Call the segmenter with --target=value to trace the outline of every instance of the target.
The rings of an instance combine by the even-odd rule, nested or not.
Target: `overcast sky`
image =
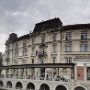
[[[41,22],[43,20],[48,20],[49,18],[51,19],[57,17],[59,17],[63,23],[63,25],[77,24],[81,23],[90,23],[90,0],[0,0],[0,52],[4,52],[5,50],[5,45],[4,47],[5,42],[8,38],[9,34],[13,32],[14,31],[19,36],[23,36],[21,35],[27,34],[32,30],[34,29],[35,24]]]

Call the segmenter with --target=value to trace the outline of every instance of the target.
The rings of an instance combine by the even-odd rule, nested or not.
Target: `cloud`
[[[30,32],[30,30],[33,30],[36,23],[41,22],[43,19],[44,21],[50,18],[52,18],[59,17],[63,23],[63,25],[73,24],[84,23],[89,23],[90,21],[90,0],[60,0],[54,1],[56,0],[47,0],[49,1],[43,0],[0,0],[0,31],[2,39],[0,39],[0,47],[2,47],[1,52],[4,52],[5,49],[4,46],[5,41],[8,37],[9,33],[14,31],[14,32],[18,34],[18,36],[20,36],[26,34]]]

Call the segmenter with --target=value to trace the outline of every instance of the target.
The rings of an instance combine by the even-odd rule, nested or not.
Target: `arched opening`
[[[0,87],[3,87],[3,81],[0,81]]]
[[[47,84],[43,84],[40,86],[40,90],[50,90],[49,86]]]
[[[16,89],[20,89],[21,90],[23,87],[21,82],[17,82],[16,85]]]
[[[7,83],[7,88],[12,88],[12,84],[9,80]]]
[[[66,87],[62,85],[58,85],[55,90],[67,90],[67,88]]]
[[[75,86],[74,90],[86,90],[84,87],[80,86],[76,87]]]
[[[27,90],[35,90],[35,85],[32,83],[28,83],[27,86]]]

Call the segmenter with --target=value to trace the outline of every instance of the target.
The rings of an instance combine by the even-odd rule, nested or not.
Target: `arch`
[[[7,87],[10,88],[12,88],[12,84],[11,81],[8,81],[7,83]]]
[[[48,85],[44,83],[40,85],[40,89],[38,90],[50,90],[50,89],[49,85]]]
[[[31,83],[28,83],[26,88],[28,89],[26,90],[30,89],[35,90],[35,85],[34,84],[30,82]]]
[[[16,85],[16,89],[22,89],[23,87],[21,82],[17,82]]]
[[[55,90],[67,90],[67,88],[63,85],[60,85],[56,86]]]
[[[4,86],[3,81],[0,81],[0,87],[3,87]]]
[[[88,90],[83,86],[77,86],[72,90]]]

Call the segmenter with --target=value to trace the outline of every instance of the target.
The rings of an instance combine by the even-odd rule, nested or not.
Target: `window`
[[[7,57],[10,57],[10,51],[7,52]]]
[[[7,61],[7,65],[11,64],[10,63],[10,61]]]
[[[34,54],[34,50],[36,49],[32,48],[32,54]]]
[[[34,44],[34,39],[32,39],[32,44]]]
[[[53,57],[53,63],[56,63],[56,57]]]
[[[80,47],[80,51],[85,51],[83,52],[88,51],[88,45],[86,44],[81,44]]]
[[[67,44],[66,46],[65,44],[65,51],[72,51],[72,45],[71,44]]]
[[[34,64],[34,59],[32,59],[32,64]]]
[[[8,44],[7,49],[10,50],[10,45],[9,46]]]
[[[65,63],[72,63],[72,58],[70,57],[65,57]]]
[[[66,40],[71,40],[72,38],[72,34],[71,33],[67,33],[66,36]]]
[[[53,47],[53,51],[55,54],[56,50],[56,45],[54,45]]]
[[[27,49],[25,49],[22,51],[22,55],[25,56],[27,55]]]
[[[18,44],[16,42],[15,47],[15,49],[18,49]]]
[[[87,39],[87,32],[82,32],[81,35],[81,40],[86,39]]]
[[[44,62],[44,58],[41,58],[41,64],[45,63]]]
[[[15,57],[18,57],[18,50],[16,50],[15,53]]]
[[[16,61],[14,61],[14,65],[17,65],[19,63]]]
[[[53,41],[56,41],[56,35],[53,36]]]
[[[24,48],[27,44],[27,41],[23,41],[23,46]]]
[[[26,60],[22,60],[22,64],[26,64]]]
[[[42,54],[45,54],[46,52],[46,48],[44,47],[42,47]]]
[[[42,37],[41,39],[41,43],[45,43],[45,37]]]

